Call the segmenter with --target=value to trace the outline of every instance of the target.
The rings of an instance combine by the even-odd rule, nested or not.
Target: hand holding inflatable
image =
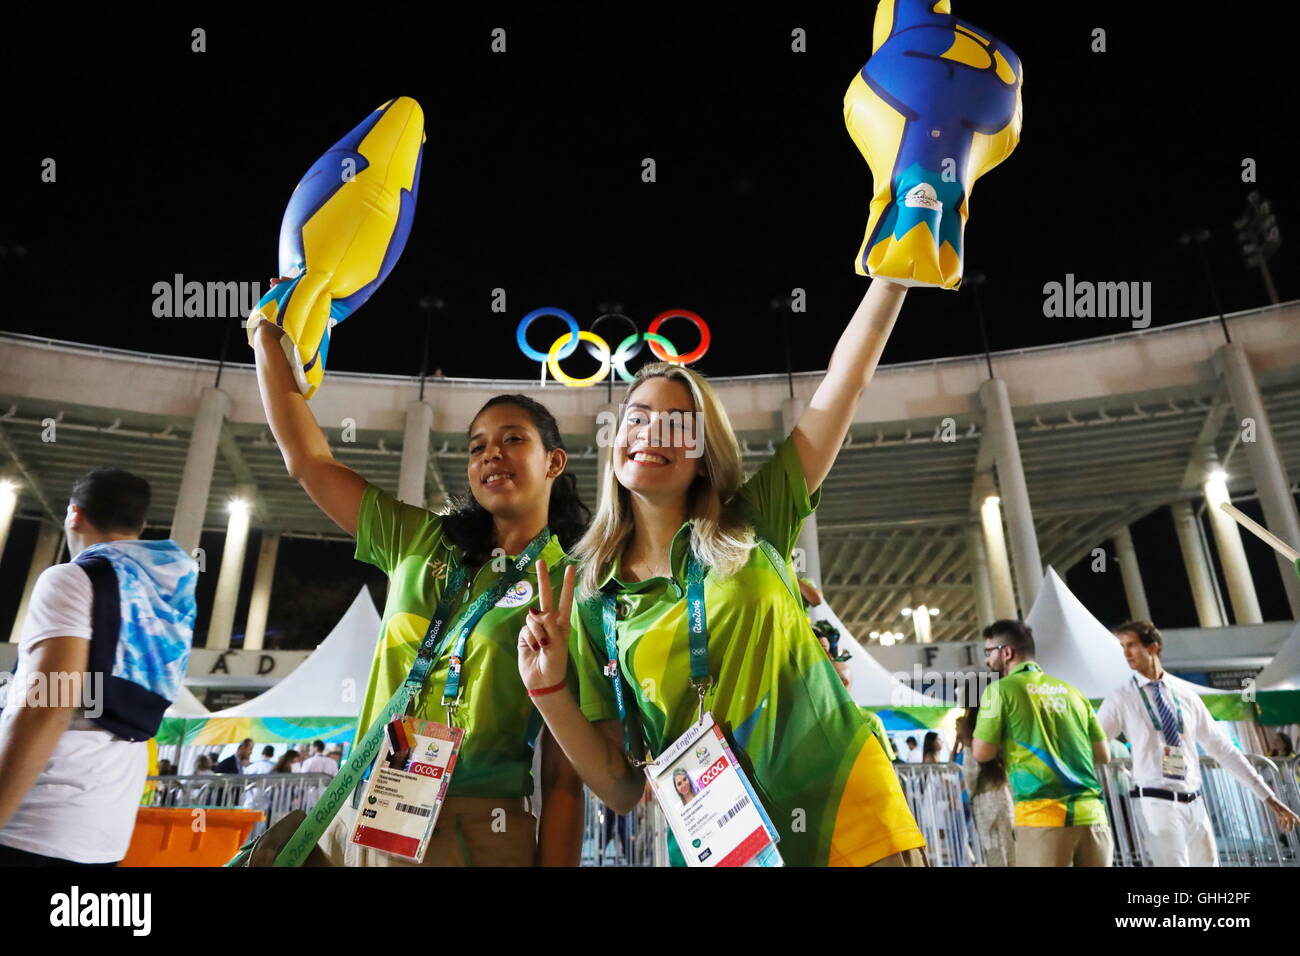
[[[969,194],[976,179],[1005,159],[1018,144],[1022,119],[1022,70],[1018,57],[1001,42],[951,15],[951,0],[880,0],[875,16],[872,56],[845,92],[844,112],[847,129],[871,168],[875,185],[866,235],[855,263],[857,274],[877,276],[908,286],[923,285],[952,289],[959,286],[962,274],[964,226],[967,218]]]
[[[269,320],[286,331],[281,341],[301,392],[310,399],[322,381],[332,328],[362,305],[388,276],[401,253],[412,229],[424,137],[422,109],[414,99],[401,97],[383,104],[311,166],[296,188],[285,211],[280,230],[279,272],[287,278],[264,295],[246,323],[250,344],[257,324]]]

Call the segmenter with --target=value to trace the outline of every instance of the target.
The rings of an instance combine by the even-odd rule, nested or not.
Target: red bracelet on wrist
[[[538,689],[528,689],[527,693],[530,698],[535,698],[557,692],[563,689],[567,686],[567,680],[562,680],[558,683],[549,687]]]

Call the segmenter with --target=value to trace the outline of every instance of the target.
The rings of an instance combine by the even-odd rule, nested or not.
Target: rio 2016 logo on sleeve
[[[530,581],[521,580],[508,589],[496,604],[497,607],[510,608],[522,606],[530,603],[534,595],[534,590]]]

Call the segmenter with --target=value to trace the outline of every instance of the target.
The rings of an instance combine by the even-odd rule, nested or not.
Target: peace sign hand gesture
[[[552,687],[564,681],[566,675],[569,650],[570,620],[575,588],[576,568],[572,563],[566,568],[558,607],[554,602],[548,569],[545,561],[539,560],[536,564],[538,586],[539,608],[529,608],[524,625],[519,631],[518,664],[521,678],[526,690],[539,690]]]

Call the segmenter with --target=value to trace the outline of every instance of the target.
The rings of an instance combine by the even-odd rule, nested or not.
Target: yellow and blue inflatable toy
[[[382,105],[313,164],[296,187],[282,218],[279,247],[279,274],[286,278],[262,297],[247,323],[250,344],[257,324],[270,320],[286,331],[281,339],[300,390],[310,399],[322,381],[332,329],[367,300],[390,273],[408,240],[413,223],[425,135],[422,109],[414,99],[401,96]]]
[[[857,274],[882,277],[905,285],[958,288],[962,275],[964,231],[971,188],[978,178],[1008,157],[1019,141],[1022,119],[1022,70],[1018,57],[1000,41],[951,15],[951,0],[880,0],[874,21],[872,56],[851,82],[844,99],[844,114],[849,133],[870,166],[875,184],[866,235],[855,264]]]

